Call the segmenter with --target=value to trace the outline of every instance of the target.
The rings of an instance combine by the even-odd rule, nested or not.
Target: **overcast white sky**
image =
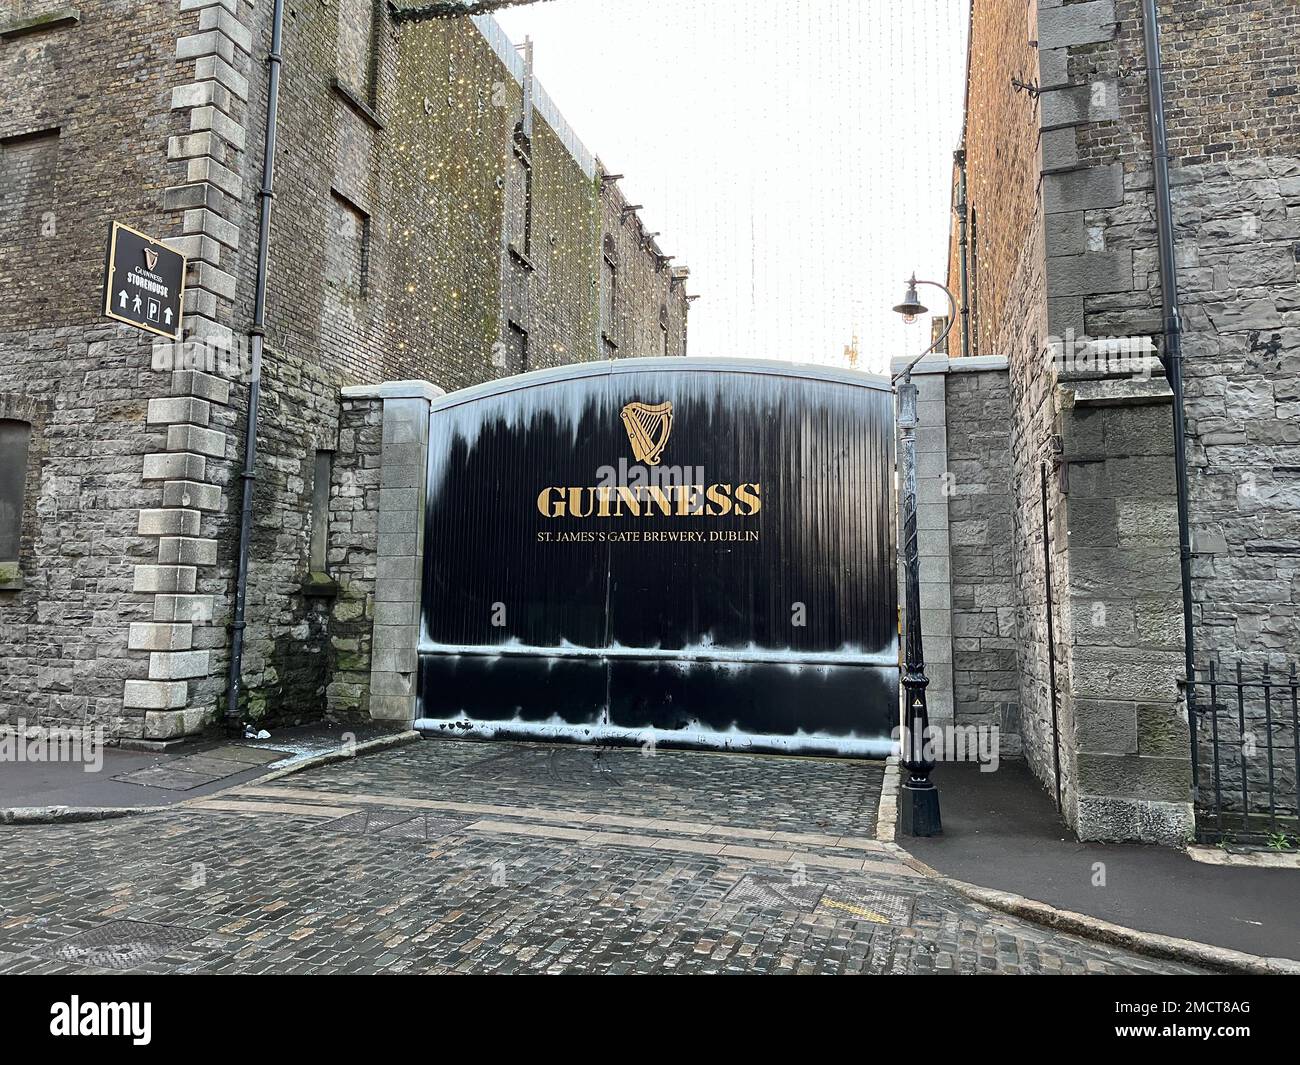
[[[864,369],[882,371],[891,356],[919,352],[930,342],[928,321],[905,328],[889,308],[900,301],[909,272],[943,282],[949,217],[951,153],[960,138],[968,0],[551,0],[500,12],[497,17],[514,41],[535,40],[535,72],[582,139],[613,172],[627,174],[622,187],[651,230],[661,230],[660,247],[692,269],[691,355],[742,355],[837,364],[856,330]],[[924,301],[939,314],[947,309],[941,292],[921,290]]]

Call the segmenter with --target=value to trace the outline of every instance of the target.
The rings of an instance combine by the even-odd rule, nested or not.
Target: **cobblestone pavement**
[[[650,755],[634,748],[593,749],[552,744],[432,740],[406,745],[380,758],[366,757],[284,780],[284,785],[326,791],[354,790],[369,794],[589,812],[607,812],[691,821],[705,813],[726,824],[796,832],[833,832],[838,835],[873,835],[883,772],[883,762],[659,750]]]
[[[869,838],[882,772],[874,764],[716,755],[622,752],[427,741],[137,817],[84,824],[0,828],[0,973],[129,972],[429,972],[1116,973],[1197,971],[1070,937],[981,908],[900,863],[898,852]]]

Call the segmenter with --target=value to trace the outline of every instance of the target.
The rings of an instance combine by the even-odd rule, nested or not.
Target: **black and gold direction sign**
[[[157,240],[114,221],[111,227],[106,266],[104,294],[104,313],[109,317],[170,339],[180,337],[186,258]]]

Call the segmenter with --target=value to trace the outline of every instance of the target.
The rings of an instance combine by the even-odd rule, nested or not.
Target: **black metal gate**
[[[1280,847],[1300,846],[1300,821],[1297,806],[1297,769],[1300,765],[1300,683],[1294,662],[1283,673],[1264,665],[1247,669],[1240,663],[1228,668],[1212,662],[1199,672],[1191,693],[1197,835],[1202,841],[1271,842]]]
[[[897,616],[894,560],[892,400],[887,381],[855,372],[751,360],[631,359],[534,372],[443,397],[432,411],[420,671],[420,727],[425,733],[866,755],[888,754],[897,717]]]

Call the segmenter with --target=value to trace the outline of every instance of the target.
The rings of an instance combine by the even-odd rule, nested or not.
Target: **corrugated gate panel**
[[[432,414],[421,673],[422,727],[425,731],[843,753],[885,753],[897,716],[897,634],[892,511],[892,401],[886,382],[857,373],[738,360],[655,359],[596,364],[526,375],[440,399]],[[639,464],[620,411],[633,402],[647,405],[643,445],[665,439],[657,467]],[[687,486],[629,497],[593,489],[620,481],[633,493],[638,472],[684,471]]]

